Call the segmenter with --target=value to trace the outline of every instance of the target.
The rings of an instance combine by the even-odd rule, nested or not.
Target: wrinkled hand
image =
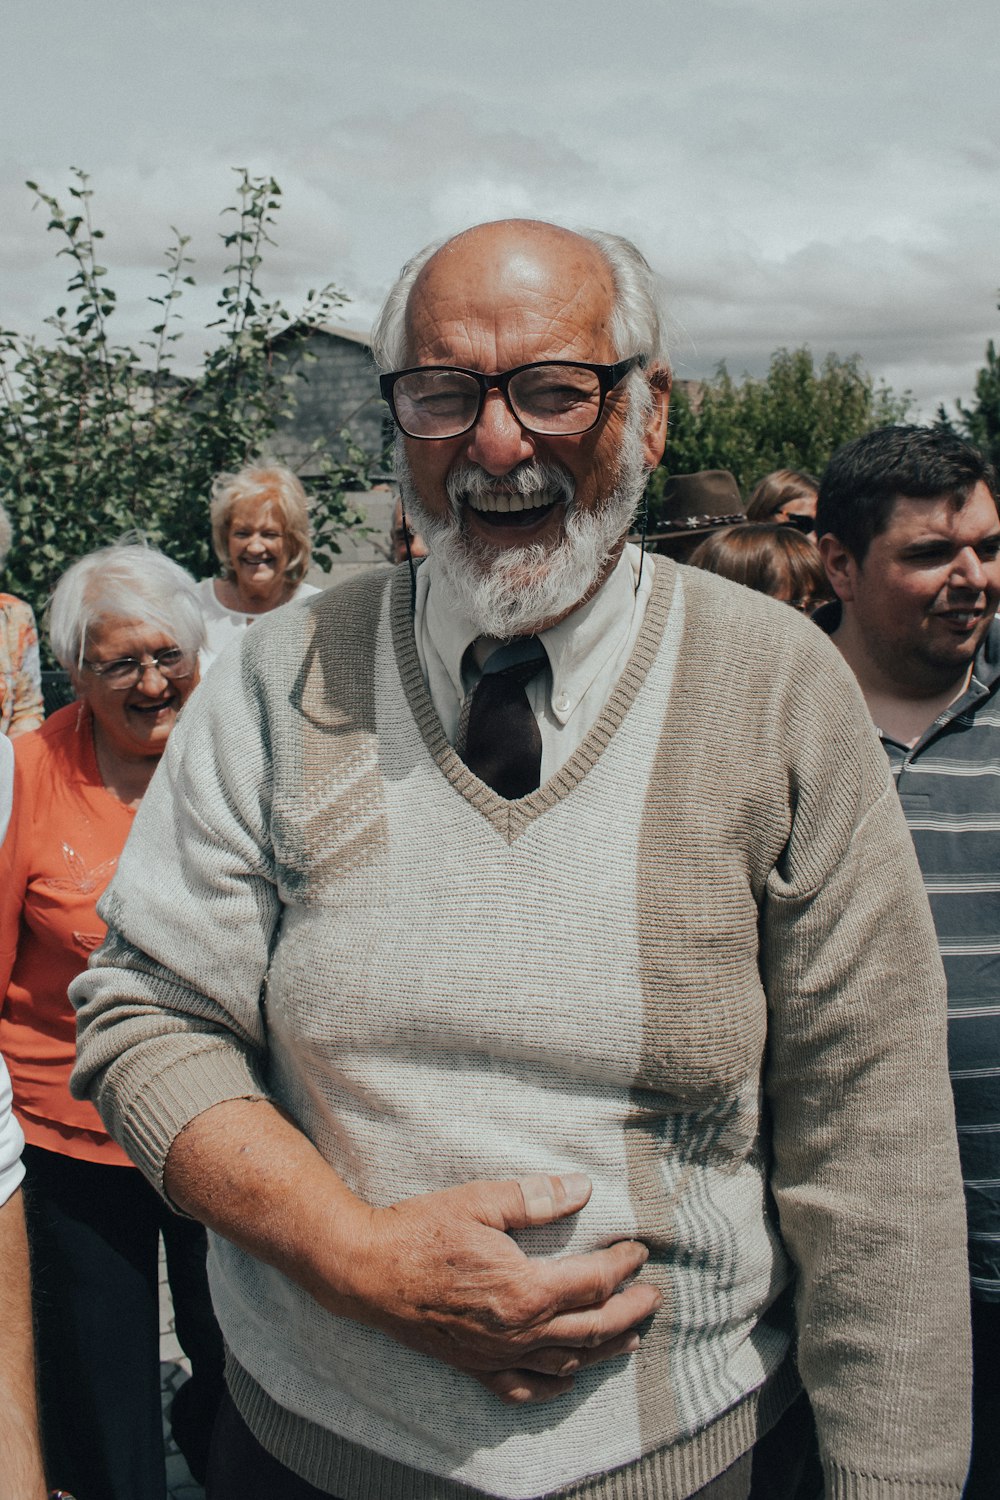
[[[571,1389],[574,1373],[585,1366],[638,1348],[637,1326],[661,1304],[656,1288],[635,1282],[621,1286],[644,1265],[649,1253],[643,1244],[627,1239],[600,1250],[553,1259],[529,1258],[506,1232],[551,1222],[578,1212],[590,1198],[590,1182],[580,1174],[552,1177],[539,1174],[514,1181],[481,1181],[405,1200],[383,1209],[369,1209],[349,1268],[336,1277],[348,1297],[333,1310],[383,1331],[404,1345],[466,1371],[508,1404],[549,1399]],[[313,1292],[324,1301],[321,1287]]]

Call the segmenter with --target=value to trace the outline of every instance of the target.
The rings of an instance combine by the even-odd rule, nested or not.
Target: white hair
[[[193,655],[205,645],[205,624],[193,578],[179,565],[148,544],[127,542],[113,545],[92,552],[74,563],[58,581],[49,606],[48,624],[53,653],[64,669],[78,670],[85,656],[87,636],[93,625],[115,619],[136,621],[164,632],[184,651]]]
[[[12,543],[12,527],[7,512],[0,502],[0,570],[2,570]]]
[[[599,249],[612,274],[616,294],[610,329],[616,360],[642,355],[646,364],[669,366],[665,313],[659,281],[646,259],[633,243],[619,235],[587,228],[573,231]],[[432,242],[408,260],[386,298],[373,328],[371,346],[375,361],[383,373],[404,368],[409,357],[406,342],[406,313],[409,297],[419,273],[435,253],[458,235]]]

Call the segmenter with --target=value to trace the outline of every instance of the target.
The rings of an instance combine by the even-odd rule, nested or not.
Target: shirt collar
[[[609,576],[591,599],[556,625],[538,635],[548,655],[552,675],[551,712],[564,725],[608,662],[620,651],[629,634],[637,601],[637,585],[641,553],[637,547],[629,543]],[[479,637],[476,628],[458,608],[432,554],[417,570],[417,608],[459,700],[465,696],[461,664],[469,645]],[[647,554],[643,562],[640,592],[644,601],[652,587],[653,559]]]
[[[552,673],[551,712],[562,725],[570,718],[589,689],[614,656],[618,654],[628,636],[637,602],[636,589],[641,553],[633,544],[625,549],[608,578],[594,596],[585,604],[540,636],[548,655]],[[653,570],[652,559],[647,555],[642,571],[642,585],[644,593],[651,587]]]

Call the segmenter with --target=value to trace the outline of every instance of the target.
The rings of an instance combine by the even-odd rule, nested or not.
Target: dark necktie
[[[456,748],[472,771],[508,801],[520,798],[539,786],[542,748],[540,729],[527,697],[526,684],[547,665],[545,649],[537,637],[522,637],[497,649],[484,664],[482,677],[462,714]]]

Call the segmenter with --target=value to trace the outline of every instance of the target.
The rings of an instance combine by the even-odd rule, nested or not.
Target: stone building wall
[[[388,414],[378,392],[377,375],[365,332],[330,328],[314,333],[305,344],[285,354],[285,342],[280,336],[273,344],[274,358],[286,364],[289,375],[304,377],[293,380],[296,402],[293,414],[279,425],[272,442],[276,455],[305,476],[311,471],[307,453],[317,440],[326,440],[336,455],[340,431],[346,428],[361,448],[375,458],[382,450]]]

